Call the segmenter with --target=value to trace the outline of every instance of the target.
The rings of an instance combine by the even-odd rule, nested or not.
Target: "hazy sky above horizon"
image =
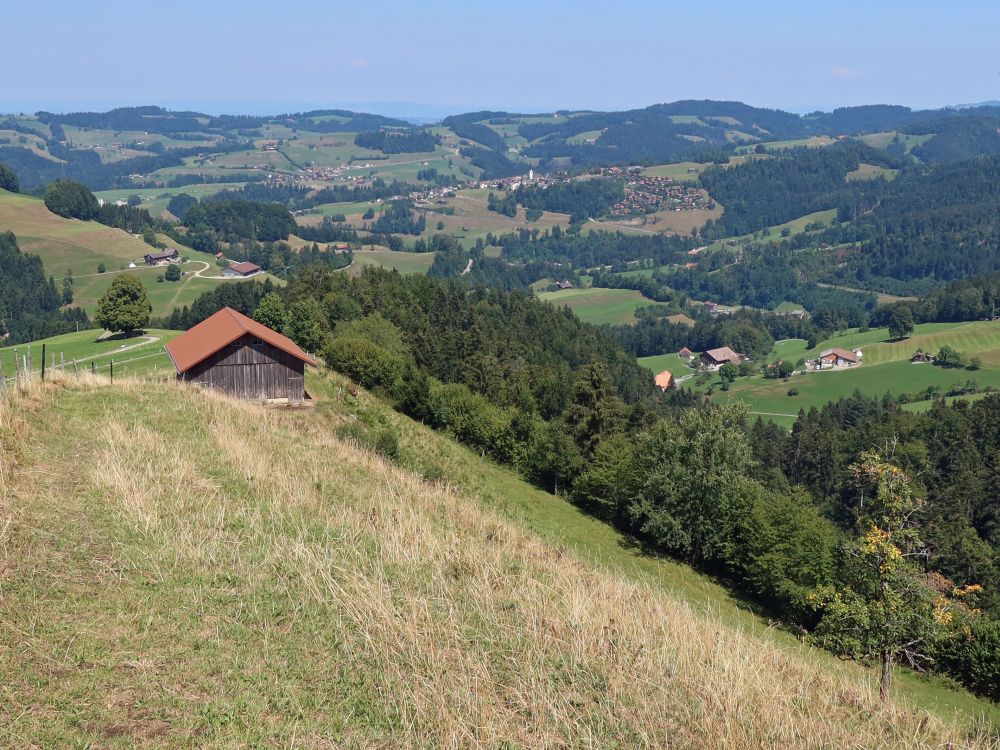
[[[729,99],[795,111],[874,103],[903,104],[918,108],[1000,99],[1000,69],[996,51],[1000,25],[1000,4],[979,0],[930,3],[924,0],[845,0],[829,4],[767,0],[756,3],[624,0],[608,3],[509,0],[489,5],[448,0],[353,2],[230,0],[107,0],[89,3],[52,0],[39,4],[19,3],[5,9],[5,63],[0,70],[0,111],[66,110],[142,104],[197,108],[209,112],[275,112],[351,104],[371,104],[406,115],[404,103],[425,104],[424,115],[484,108],[533,111],[567,108],[622,109],[681,99]]]

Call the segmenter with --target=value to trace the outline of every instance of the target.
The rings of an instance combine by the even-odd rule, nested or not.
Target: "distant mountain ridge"
[[[846,137],[884,133],[880,148],[903,150],[926,162],[951,161],[1000,153],[1000,107],[993,103],[921,111],[898,105],[868,105],[800,114],[733,101],[682,100],[623,111],[564,110],[530,113],[484,110],[443,117],[433,138],[439,145],[446,138],[436,169],[459,172],[473,179],[498,179],[527,173],[531,169],[544,172],[619,165],[725,161],[739,149],[765,142],[787,149],[815,136]],[[151,105],[115,108],[105,112],[38,112],[33,116],[0,116],[0,160],[13,168],[28,191],[63,177],[84,182],[94,191],[132,187],[145,176],[159,174],[161,183],[176,179],[172,172],[186,166],[182,179],[200,179],[193,168],[212,163],[219,156],[243,152],[243,173],[265,180],[266,151],[282,150],[281,165],[295,171],[310,163],[334,168],[364,160],[384,161],[377,147],[347,154],[337,162],[335,142],[378,144],[378,137],[357,138],[383,129],[405,130],[424,127],[402,118],[335,108],[269,115],[215,115]],[[921,152],[898,142],[900,133],[922,136]],[[241,173],[233,169],[212,179],[233,182]],[[104,131],[103,138],[81,135],[81,131]],[[325,134],[344,134],[320,144]]]

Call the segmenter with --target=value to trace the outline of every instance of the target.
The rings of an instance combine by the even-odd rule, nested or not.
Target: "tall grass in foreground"
[[[99,549],[100,575],[87,568],[88,547],[75,563],[62,556],[13,559],[14,566],[52,565],[46,575],[82,578],[87,602],[68,602],[57,592],[29,589],[14,597],[29,606],[0,614],[30,636],[31,650],[58,661],[74,651],[72,632],[91,639],[86,663],[98,664],[83,683],[73,670],[60,683],[39,689],[30,672],[45,660],[0,669],[8,688],[0,716],[21,738],[43,730],[59,744],[96,738],[103,743],[218,746],[365,747],[996,748],[996,738],[967,736],[927,715],[880,704],[874,685],[859,671],[832,671],[801,653],[725,626],[660,591],[601,570],[542,542],[454,489],[430,483],[331,433],[308,412],[276,412],[169,384],[152,393],[145,385],[124,383],[108,389],[89,384],[53,395],[66,418],[59,452],[38,451],[28,458],[43,465],[15,484],[10,498],[46,520],[45,534]],[[151,736],[128,722],[138,704],[160,728]],[[59,481],[59,466],[70,447],[78,470],[71,484]],[[75,707],[73,722],[37,709],[65,701]],[[132,691],[128,711],[98,691],[122,692]],[[0,410],[2,427],[23,409]]]

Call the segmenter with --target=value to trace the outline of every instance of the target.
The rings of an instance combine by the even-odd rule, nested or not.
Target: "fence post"
[[[113,360],[114,359],[110,360],[110,381],[113,385],[114,381],[114,364]]]
[[[91,361],[91,374],[95,374],[96,370],[95,363],[94,361]]]
[[[41,376],[41,380],[44,384],[46,375],[46,344],[42,342],[42,355]]]

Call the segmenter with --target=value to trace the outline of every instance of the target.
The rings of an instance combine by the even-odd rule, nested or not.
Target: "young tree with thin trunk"
[[[818,590],[810,599],[822,617],[813,636],[823,645],[848,658],[880,664],[880,698],[887,701],[891,686],[893,665],[901,660],[916,668],[927,659],[926,652],[935,639],[941,637],[951,619],[952,606],[948,594],[934,588],[920,563],[926,560],[927,553],[918,534],[917,519],[925,503],[914,495],[910,477],[903,470],[885,461],[877,452],[866,452],[852,468],[859,490],[856,518],[857,537],[845,547],[839,585]]]

